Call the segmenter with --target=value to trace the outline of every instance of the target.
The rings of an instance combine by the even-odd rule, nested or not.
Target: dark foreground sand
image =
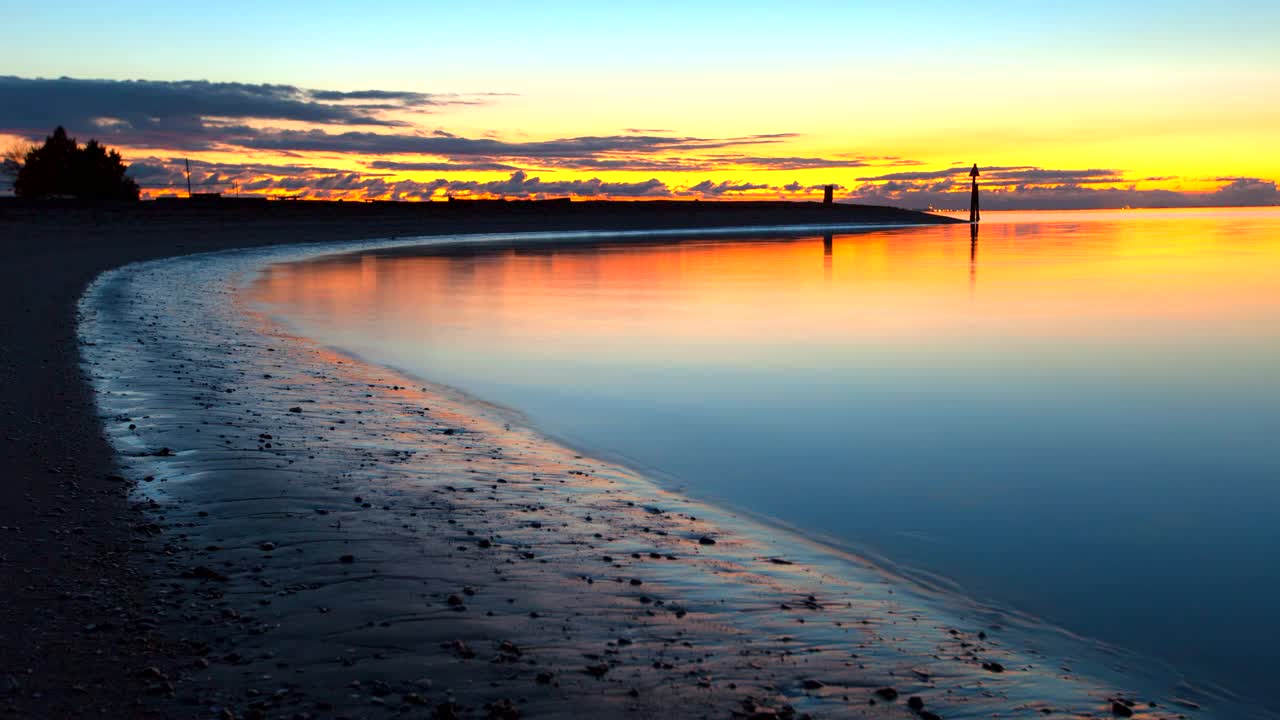
[[[892,209],[751,204],[607,204],[474,206],[368,205],[329,203],[161,203],[89,207],[65,203],[31,203],[0,199],[0,384],[0,422],[4,425],[0,506],[0,710],[20,717],[125,716],[143,713],[151,698],[138,671],[187,650],[153,632],[149,598],[141,582],[136,534],[129,529],[139,522],[96,417],[91,392],[81,378],[73,315],[75,302],[97,273],[134,261],[225,248],[417,234],[607,228],[656,228],[825,222],[946,221]]]
[[[793,542],[776,545],[762,528],[659,490],[622,468],[571,453],[439,389],[321,350],[246,313],[220,277],[222,265],[185,261],[108,277],[94,285],[84,326],[95,344],[84,349],[104,397],[106,430],[123,454],[117,467],[78,366],[72,305],[95,274],[128,261],[228,247],[468,231],[772,225],[912,218],[894,211],[796,206],[583,206],[436,207],[366,206],[148,207],[51,213],[47,208],[7,208],[0,223],[12,262],[6,267],[6,462],[12,476],[3,496],[3,666],[9,710],[21,717],[118,716],[218,717],[802,717],[963,717],[989,714],[1176,717],[1190,706],[1123,702],[1133,688],[1108,688],[1062,658],[1022,646],[984,613],[936,612],[929,600],[856,563],[834,576],[818,551]],[[887,686],[903,693],[897,701],[875,693]],[[136,491],[116,473],[147,481]]]

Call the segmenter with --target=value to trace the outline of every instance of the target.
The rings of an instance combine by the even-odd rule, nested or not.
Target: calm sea
[[[1025,611],[1069,630],[1173,662],[1194,681],[1220,683],[1263,699],[1279,699],[1280,604],[1280,209],[988,214],[975,241],[966,226],[909,228],[834,235],[470,246],[339,256],[269,269],[253,290],[266,309],[309,337],[512,408],[552,437],[634,465],[691,493],[777,520],[977,598]]]

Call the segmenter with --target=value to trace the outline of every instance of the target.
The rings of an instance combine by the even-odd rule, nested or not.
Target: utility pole
[[[970,175],[972,179],[972,187],[970,214],[969,223],[976,223],[980,222],[979,197],[978,183],[979,169],[975,162],[972,168]]]
[[[189,200],[192,196],[191,181],[191,174],[189,160],[184,158],[187,189]],[[975,187],[975,202],[976,200],[976,185]],[[976,165],[975,167],[975,173],[976,171]]]

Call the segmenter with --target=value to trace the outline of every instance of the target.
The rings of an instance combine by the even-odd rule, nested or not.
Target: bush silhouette
[[[59,125],[42,146],[34,148],[27,153],[18,172],[14,186],[16,196],[32,198],[58,196],[72,196],[79,199],[108,200],[138,200],[139,188],[134,180],[126,176],[127,167],[117,151],[109,151],[94,139],[81,148],[74,138],[69,138],[64,128]]]

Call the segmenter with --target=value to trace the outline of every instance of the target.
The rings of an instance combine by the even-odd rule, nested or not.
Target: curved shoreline
[[[806,556],[796,538],[774,539],[728,513],[674,495],[615,465],[580,457],[521,428],[507,429],[441,388],[423,387],[396,373],[358,364],[274,329],[239,306],[228,272],[248,273],[267,262],[361,248],[345,245],[181,257],[113,271],[96,280],[82,301],[86,350],[113,440],[132,474],[157,478],[143,489],[159,503],[157,524],[184,528],[167,579],[188,593],[217,592],[198,611],[213,614],[211,647],[231,650],[187,682],[208,687],[206,701],[230,703],[216,694],[254,650],[277,665],[289,647],[289,668],[304,667],[311,691],[287,692],[277,707],[314,700],[314,691],[353,675],[367,678],[340,702],[367,709],[384,686],[431,704],[449,701],[437,681],[420,688],[405,668],[447,679],[457,702],[475,708],[508,700],[541,717],[592,702],[599,712],[659,712],[664,703],[679,702],[722,715],[743,708],[742,699],[831,717],[876,714],[870,691],[891,684],[946,718],[1018,709],[1104,715],[1120,692],[1080,676],[1065,677],[1045,659],[1008,645],[986,618],[959,616],[866,565],[830,575],[830,551],[814,545]],[[537,660],[526,672],[495,680],[503,693],[454,687],[487,663],[456,659],[456,639],[484,659],[510,641],[522,650],[495,664],[506,670]],[[352,581],[354,571],[424,597],[387,605],[383,592],[331,591]],[[216,444],[188,414],[194,398],[202,411],[236,419]],[[386,643],[379,635],[398,636],[385,650],[330,668],[337,645]],[[524,586],[512,609],[485,602],[494,573]],[[226,616],[226,595],[262,602],[252,623]],[[351,564],[334,552],[308,555],[310,548],[347,542],[361,548]],[[319,623],[297,595],[325,596],[334,604]],[[400,570],[427,562],[437,578],[424,589]],[[707,655],[663,662],[677,642],[690,642]],[[231,510],[235,499],[274,507],[266,517]],[[300,479],[321,474],[349,478],[329,486]],[[537,683],[537,667],[556,666],[550,685]],[[464,616],[471,639],[446,632]],[[467,549],[445,552],[431,546],[442,541]],[[1167,716],[1164,703],[1139,715]],[[336,517],[340,527],[327,529],[316,519]],[[179,577],[203,566],[206,579]],[[994,661],[1007,670],[996,674],[980,666]],[[450,611],[450,595],[471,608]],[[782,547],[790,564],[771,562]],[[599,681],[584,671],[604,664]],[[286,494],[265,500],[264,486]],[[333,631],[342,643],[316,639]],[[355,510],[349,492],[364,493]],[[498,619],[475,621],[481,609]],[[561,613],[570,598],[578,611]],[[434,463],[415,459],[435,452]]]

